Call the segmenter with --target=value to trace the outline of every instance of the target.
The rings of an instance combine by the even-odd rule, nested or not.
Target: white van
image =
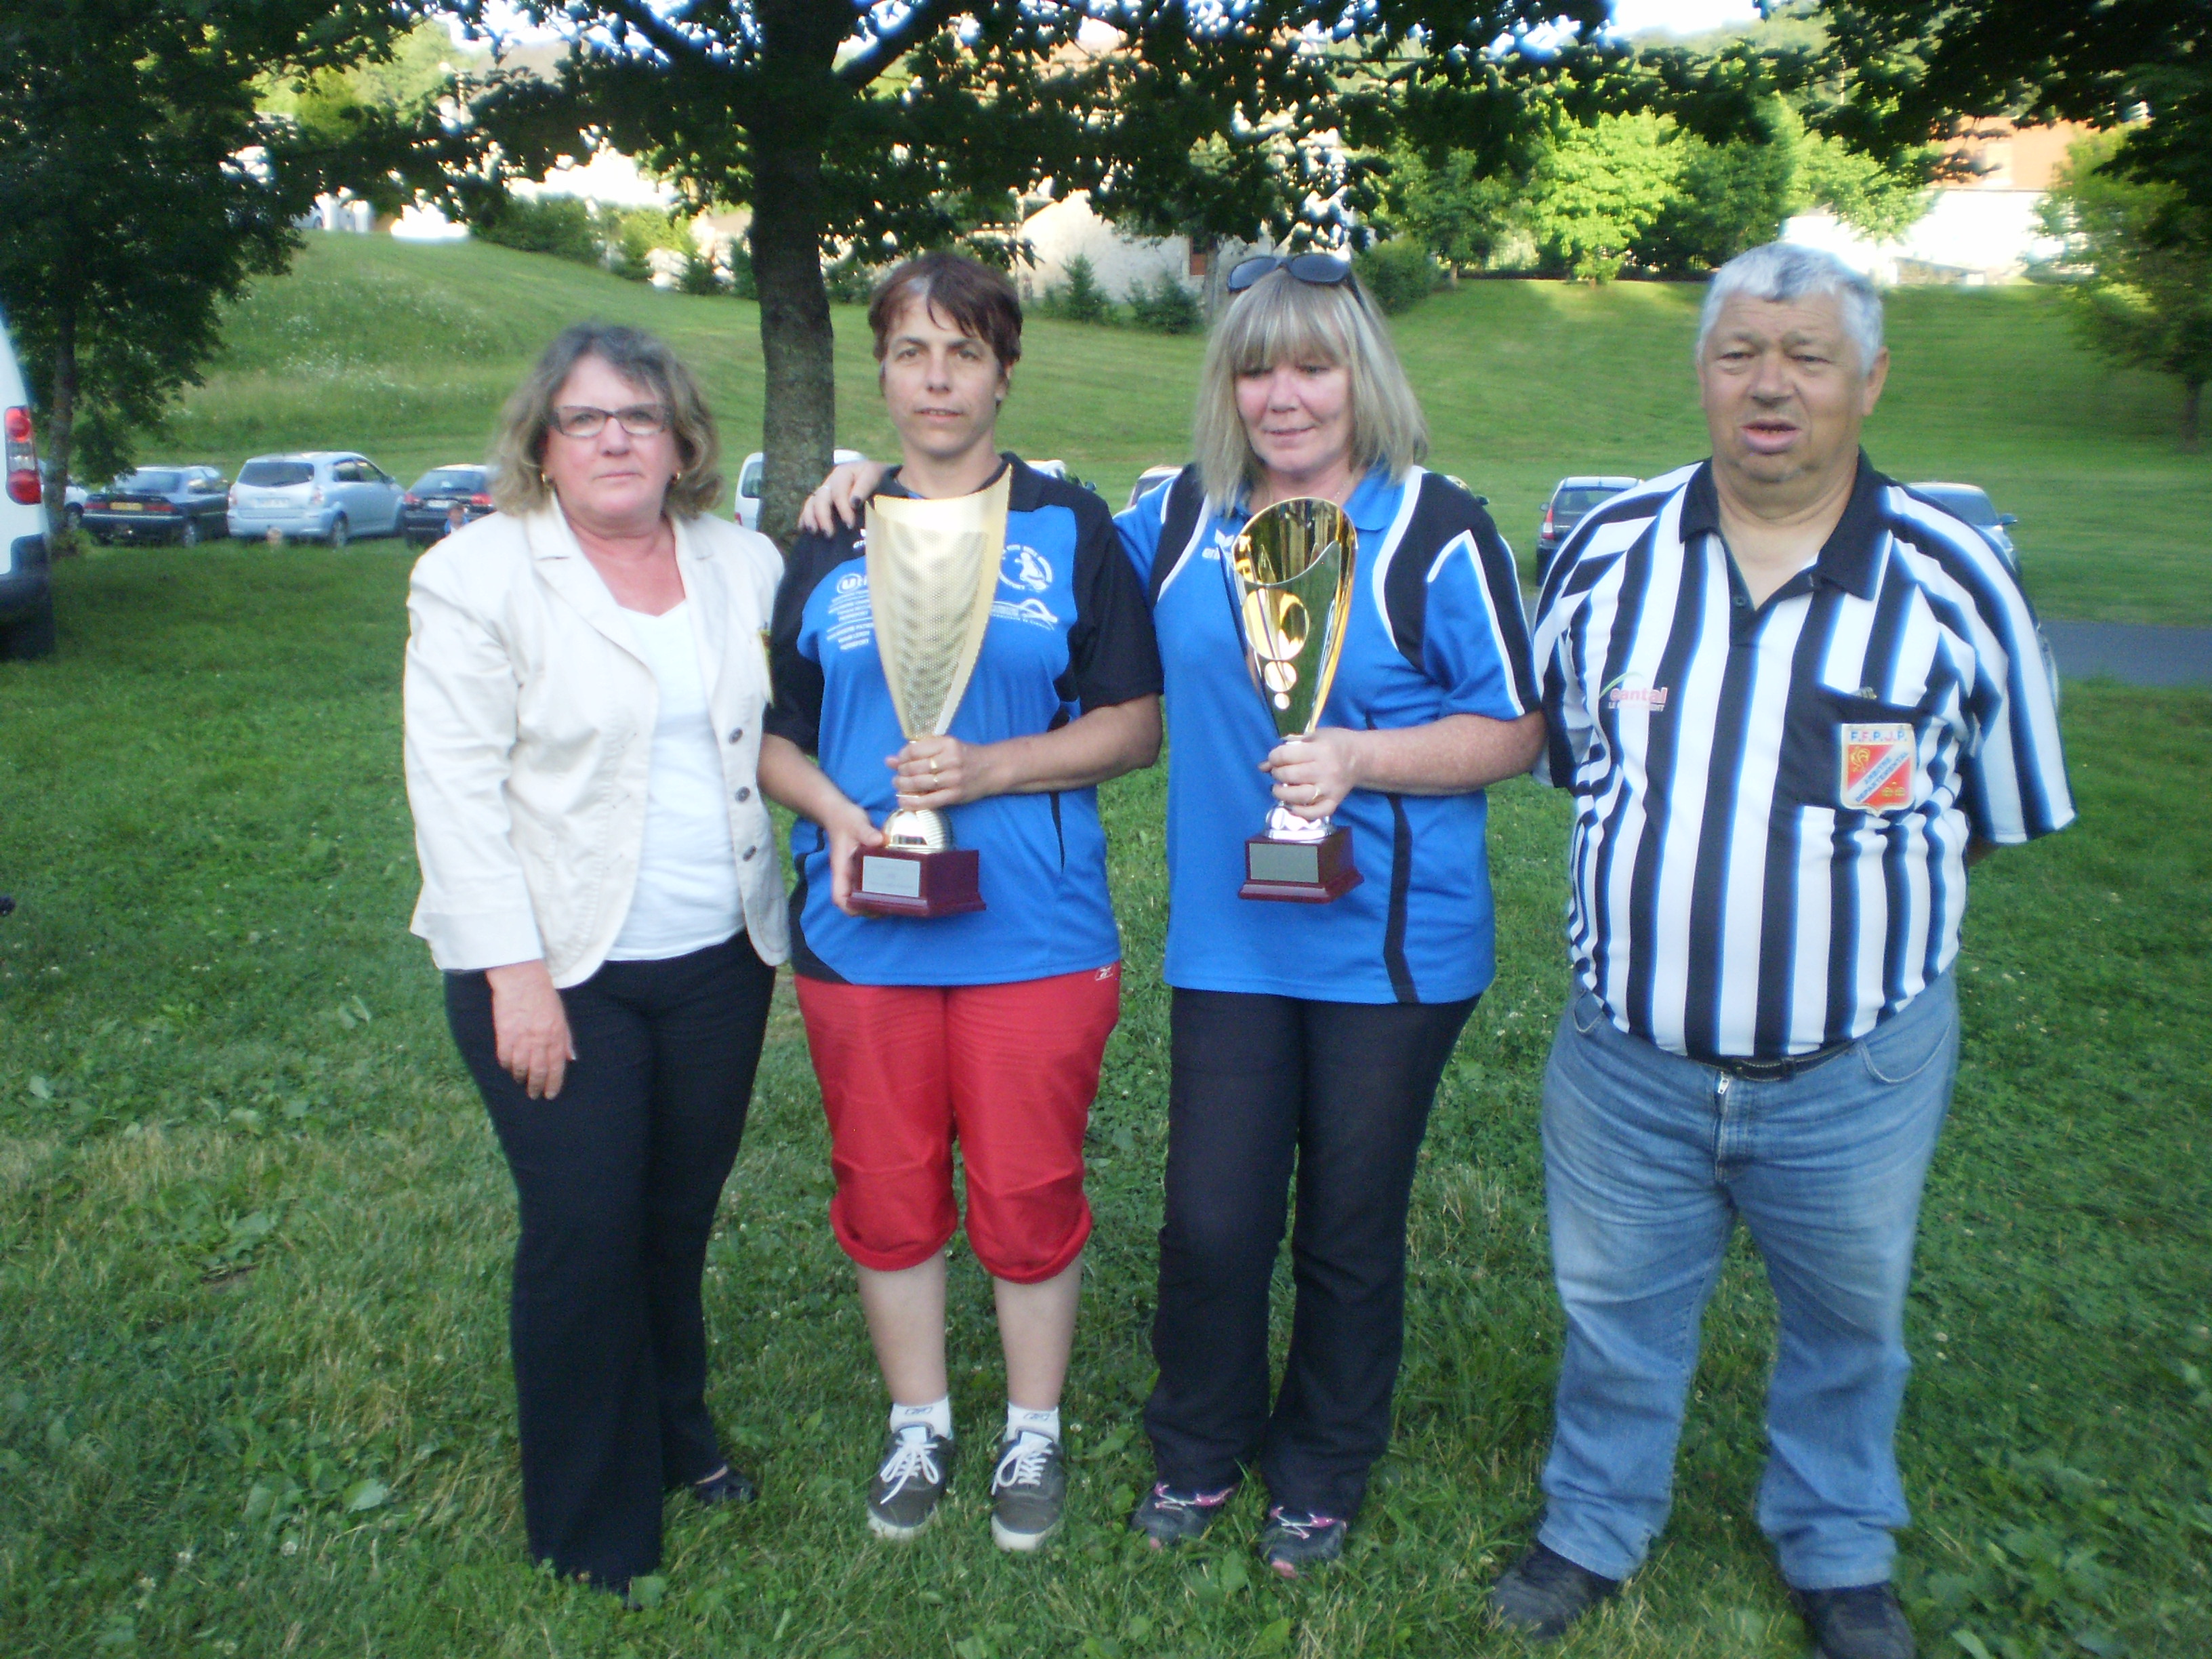
[[[55,623],[48,563],[48,518],[43,501],[30,399],[8,331],[0,319],[0,450],[4,450],[4,486],[0,486],[0,660],[34,659],[51,654],[55,645]]]

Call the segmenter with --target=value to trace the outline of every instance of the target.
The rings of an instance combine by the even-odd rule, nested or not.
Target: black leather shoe
[[[1917,1650],[1914,1637],[1891,1583],[1885,1583],[1813,1591],[1791,1590],[1791,1599],[1807,1625],[1822,1659],[1915,1659]]]
[[[1503,1624],[1532,1639],[1548,1641],[1558,1638],[1583,1615],[1619,1593],[1622,1581],[1595,1574],[1538,1542],[1494,1585],[1490,1600],[1491,1609]]]
[[[708,1507],[724,1504],[744,1504],[755,1501],[758,1495],[757,1485],[751,1477],[726,1464],[723,1468],[702,1480],[689,1483],[689,1489],[699,1503]]]

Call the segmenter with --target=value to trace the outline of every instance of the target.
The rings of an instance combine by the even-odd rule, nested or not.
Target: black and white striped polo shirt
[[[1578,808],[1571,847],[1570,944],[1578,976],[1623,1030],[1692,1058],[1779,1058],[1861,1036],[1948,969],[1958,947],[1969,837],[2010,845],[2062,829],[2075,815],[2057,732],[2055,678],[2033,612],[2008,565],[1972,528],[1873,470],[1863,455],[1850,505],[1814,564],[1754,607],[1722,538],[1710,463],[1684,468],[1621,495],[1584,518],[1553,565],[1539,604],[1534,648],[1551,733],[1537,774],[1575,792]]]

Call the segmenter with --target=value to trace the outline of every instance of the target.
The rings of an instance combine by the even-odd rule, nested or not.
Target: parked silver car
[[[1998,512],[1986,492],[1978,486],[1951,482],[1918,482],[1906,485],[1911,493],[1928,499],[1977,530],[2008,562],[2017,567],[2018,551],[2008,531],[2019,521],[2015,514]]]
[[[738,524],[748,529],[757,530],[761,507],[760,493],[765,458],[763,451],[748,454],[740,466],[733,499],[733,514]],[[866,459],[861,452],[840,447],[833,452],[833,465]]]
[[[356,452],[300,452],[255,457],[241,467],[229,495],[228,526],[232,537],[260,539],[274,530],[289,538],[324,540],[341,548],[354,536],[389,536],[400,532],[403,488],[398,480]]]

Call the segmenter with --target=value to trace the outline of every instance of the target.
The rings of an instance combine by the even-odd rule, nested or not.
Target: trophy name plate
[[[1322,498],[1299,497],[1276,502],[1249,520],[1223,564],[1237,633],[1252,681],[1282,741],[1295,742],[1315,732],[1337,672],[1353,597],[1358,532],[1340,507]],[[1268,814],[1266,830],[1246,842],[1246,878],[1239,890],[1240,898],[1310,903],[1329,903],[1364,880],[1353,862],[1351,830],[1324,819],[1302,817],[1278,801]]]
[[[875,642],[900,728],[908,741],[948,732],[981,651],[1000,577],[1012,471],[1008,466],[987,489],[964,497],[927,499],[878,494],[868,505],[865,534],[865,560]],[[864,915],[927,919],[981,910],[979,850],[956,846],[949,818],[934,808],[896,808],[884,822],[884,846],[859,850],[854,863],[851,905]]]

